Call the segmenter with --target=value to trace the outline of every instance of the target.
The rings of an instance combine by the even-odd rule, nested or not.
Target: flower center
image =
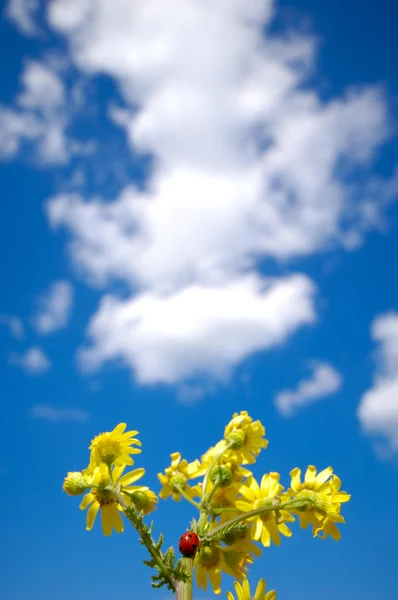
[[[108,490],[98,487],[94,492],[95,498],[99,503],[101,507],[102,507],[106,505],[111,504],[116,502],[111,492]]]

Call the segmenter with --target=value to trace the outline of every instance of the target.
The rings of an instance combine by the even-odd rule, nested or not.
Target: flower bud
[[[239,450],[243,445],[245,441],[245,436],[246,438],[244,431],[236,429],[229,433],[226,439],[227,443],[232,445],[230,447],[234,450]]]
[[[77,496],[82,494],[90,487],[88,481],[81,472],[68,472],[67,476],[64,481],[63,485],[63,489],[68,495],[73,496]]]
[[[211,480],[214,484],[216,481],[220,487],[226,487],[232,483],[233,475],[231,468],[225,465],[219,465],[214,468],[211,473]]]
[[[157,497],[155,493],[150,490],[138,490],[130,495],[131,500],[135,506],[138,511],[143,511],[145,515],[149,513],[154,509],[157,502]]]

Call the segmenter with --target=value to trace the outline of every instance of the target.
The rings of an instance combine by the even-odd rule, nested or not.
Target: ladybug
[[[200,544],[199,538],[198,538],[197,534],[192,531],[187,531],[180,537],[179,544],[179,549],[181,554],[185,557],[190,558],[194,556]]]

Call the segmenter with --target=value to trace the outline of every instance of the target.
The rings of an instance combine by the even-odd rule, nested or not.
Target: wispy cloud
[[[398,452],[398,312],[388,312],[375,318],[371,327],[372,338],[376,344],[376,370],[373,385],[362,397],[357,411],[357,415],[363,429],[367,434],[384,438],[390,451]]]
[[[39,0],[8,0],[8,1],[5,11],[5,15],[20,31],[22,33],[27,36],[34,36],[38,35],[39,31],[35,18],[39,8]]]
[[[22,320],[18,317],[10,315],[0,314],[0,325],[3,325],[7,327],[12,337],[18,340],[22,340],[24,338],[25,334],[24,328]]]
[[[90,419],[90,415],[87,411],[75,408],[61,408],[46,404],[35,404],[31,410],[31,416],[37,419],[56,422],[63,421],[85,422]]]
[[[296,411],[305,406],[322,400],[334,394],[339,391],[342,385],[342,377],[332,366],[326,363],[320,363],[312,361],[312,374],[310,378],[301,380],[297,385],[296,390],[283,390],[276,396],[275,401],[276,406],[281,414],[286,417],[292,416]]]
[[[39,375],[44,373],[51,369],[52,365],[51,361],[46,355],[41,348],[36,346],[30,348],[21,354],[15,353],[11,353],[9,360],[11,364],[20,368],[30,374]]]
[[[71,312],[73,301],[73,286],[67,281],[56,281],[49,289],[46,294],[41,297],[39,301],[39,308],[34,320],[35,327],[40,334],[48,334],[63,328],[67,325]]]

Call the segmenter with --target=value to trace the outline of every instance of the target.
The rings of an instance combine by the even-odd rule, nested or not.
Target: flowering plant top
[[[137,484],[146,472],[142,467],[124,472],[135,464],[132,456],[141,452],[141,443],[136,437],[137,431],[126,431],[126,424],[120,423],[112,431],[100,434],[91,441],[89,466],[80,472],[69,472],[63,483],[63,490],[71,496],[84,495],[79,508],[87,511],[86,529],[90,531],[99,512],[103,531],[107,537],[114,530],[119,533],[124,531],[123,514],[140,534],[140,540],[148,550],[150,557],[145,563],[157,572],[152,577],[152,586],[157,587],[167,586],[179,600],[191,600],[194,578],[198,587],[206,590],[209,582],[216,596],[221,593],[222,572],[236,578],[234,586],[237,600],[275,600],[276,594],[274,590],[266,592],[265,580],[260,580],[252,597],[247,577],[250,566],[261,556],[262,548],[280,544],[282,537],[291,537],[293,523],[298,519],[301,528],[311,527],[314,537],[340,539],[340,532],[336,524],[344,523],[340,506],[351,498],[341,487],[341,482],[330,466],[318,472],[314,466],[308,466],[302,481],[300,469],[294,468],[290,473],[290,486],[286,489],[280,482],[280,473],[272,472],[264,474],[259,483],[249,469],[268,445],[263,424],[251,418],[246,411],[235,413],[225,428],[224,437],[199,458],[189,463],[177,452],[171,454],[171,464],[158,477],[162,486],[159,493],[161,499],[186,500],[198,511],[197,519],[193,519],[188,530],[180,536],[179,547],[182,558],[176,561],[174,547],[163,552],[163,535],[156,542],[152,537],[153,523],[149,527],[143,518],[155,509],[158,501],[157,495],[146,486]],[[228,600],[235,600],[230,590],[227,594]]]

